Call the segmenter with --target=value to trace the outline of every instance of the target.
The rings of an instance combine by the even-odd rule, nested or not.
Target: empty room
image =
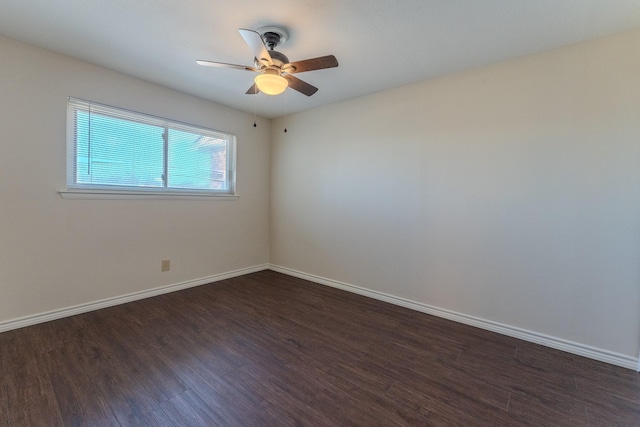
[[[640,426],[640,4],[637,0],[529,1],[343,0],[272,1],[171,0],[3,0],[0,4],[0,366],[0,426]]]

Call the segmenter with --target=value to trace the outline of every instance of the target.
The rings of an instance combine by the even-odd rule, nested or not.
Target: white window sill
[[[231,201],[236,200],[240,197],[236,195],[209,193],[187,192],[152,192],[130,191],[86,190],[77,190],[72,190],[59,191],[60,196],[64,199],[95,199],[122,200],[127,199],[150,200],[168,200],[172,199],[189,200],[220,200]]]

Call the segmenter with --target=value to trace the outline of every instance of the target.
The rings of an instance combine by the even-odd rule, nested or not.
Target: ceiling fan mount
[[[253,85],[245,94],[255,94],[263,92],[269,95],[276,95],[281,93],[289,87],[307,96],[313,95],[319,89],[297,78],[292,74],[322,69],[337,67],[338,62],[334,55],[329,55],[300,61],[290,62],[286,55],[274,49],[285,43],[289,37],[288,33],[280,27],[267,26],[259,28],[255,31],[246,29],[238,29],[241,35],[254,54],[254,67],[203,60],[196,61],[199,65],[230,68],[259,73]]]
[[[265,26],[257,29],[256,31],[261,37],[266,47],[268,48],[273,64],[271,65],[264,66],[262,62],[256,58],[255,63],[256,67],[263,70],[272,69],[282,70],[284,65],[289,63],[287,56],[275,50],[275,48],[286,43],[288,39],[288,33],[284,30],[278,27],[270,26]]]
[[[273,26],[264,26],[255,30],[261,37],[266,47],[270,50],[274,50],[277,46],[285,44],[289,37],[287,32],[283,29],[279,27]]]

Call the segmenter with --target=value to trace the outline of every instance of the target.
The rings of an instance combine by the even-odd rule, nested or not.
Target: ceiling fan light
[[[255,77],[255,83],[260,91],[268,95],[278,95],[284,92],[288,85],[288,81],[283,77],[279,75],[275,74],[261,74]]]

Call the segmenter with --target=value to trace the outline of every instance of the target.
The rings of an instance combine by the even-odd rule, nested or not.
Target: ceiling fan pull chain
[[[285,112],[284,125],[285,123],[284,133],[287,133],[286,123],[287,121],[287,109],[288,91],[286,87],[285,92]]]
[[[257,109],[256,104],[257,100],[257,96],[255,96],[254,99],[253,104],[254,102],[254,121],[253,126],[254,128],[257,127],[257,122],[256,118],[257,114],[256,111]],[[257,86],[254,85],[254,95],[257,95],[258,89],[257,90]]]

